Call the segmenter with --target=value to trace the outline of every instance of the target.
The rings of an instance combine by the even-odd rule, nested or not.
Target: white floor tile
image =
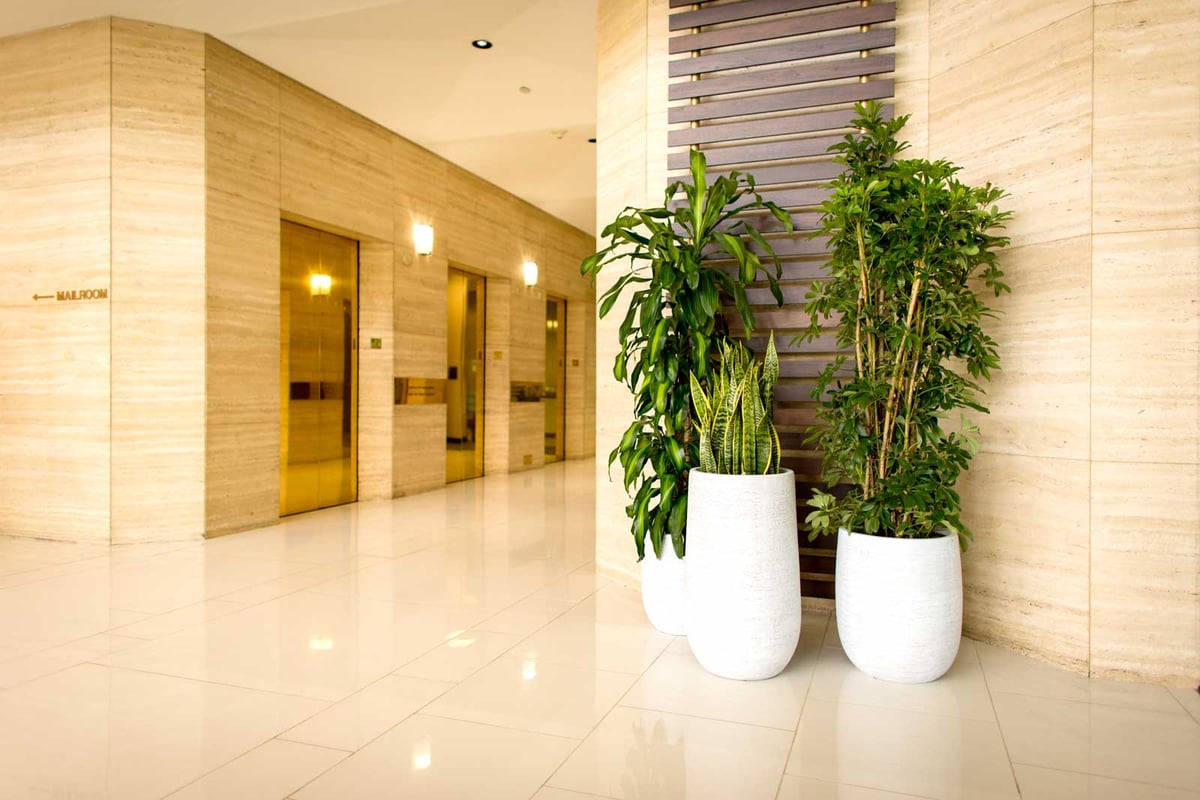
[[[207,541],[107,547],[0,536],[0,797],[178,797],[425,798],[591,800],[692,798],[810,800],[1013,800],[1018,778],[1026,799],[1200,800],[1200,695],[1193,690],[1091,680],[998,648],[966,641],[948,676],[928,686],[894,686],[858,674],[842,654],[832,614],[806,611],[799,653],[787,673],[769,682],[740,683],[712,677],[697,665],[685,638],[662,635],[648,624],[638,592],[596,573],[593,529],[595,464],[586,461],[465,482],[427,493],[297,515],[263,528]]]
[[[482,614],[468,609],[394,603],[300,592],[222,617],[211,622],[130,649],[103,660],[107,664],[337,702],[471,627]]]
[[[953,800],[1016,800],[1018,793],[997,723],[869,706],[809,699],[806,705],[787,767],[787,773],[834,783],[845,783],[899,793]]]
[[[454,684],[393,675],[389,675],[338,702],[280,735],[282,739],[347,751],[355,751],[396,725],[451,688]]]
[[[574,603],[550,599],[543,597],[531,596],[512,605],[480,622],[475,628],[482,630],[513,634],[523,637],[528,636],[571,609]]]
[[[86,664],[0,692],[0,784],[9,797],[106,797],[135,800],[160,797],[221,766],[323,708],[322,702]]]
[[[1176,714],[1180,708],[1168,689],[1159,686],[1094,679],[1067,671],[1000,648],[980,643],[977,647],[990,691],[994,693],[1017,694],[1135,708]]]
[[[526,800],[534,795],[577,743],[568,739],[418,714],[403,722],[293,795],[298,800],[367,800],[401,798],[408,800]]]
[[[1200,793],[1140,783],[1136,783],[1073,772],[1067,772],[1019,764],[1014,767],[1023,800],[1197,800]]]
[[[286,741],[271,740],[170,795],[166,800],[265,800],[269,798],[284,798],[347,757],[350,753]]]
[[[874,678],[858,670],[839,648],[824,648],[817,666],[809,696],[813,699],[914,711],[994,722],[995,718],[987,685],[972,640],[964,639],[961,643],[957,659],[945,676],[936,681],[923,684],[898,684]]]
[[[586,794],[550,787],[543,787],[538,793],[533,796],[532,800],[615,800],[615,798],[608,798],[600,795],[592,794]]]
[[[769,800],[775,796],[787,757],[790,734],[784,731],[673,714],[620,707],[613,710],[549,781],[549,786],[627,800],[650,798],[657,800]]]
[[[781,675],[765,681],[737,681],[723,678],[707,673],[686,647],[686,638],[678,638],[684,645],[685,654],[666,650],[638,681],[622,701],[622,705],[794,731],[799,721],[817,660],[825,615],[806,615],[802,625],[801,640],[793,660]]]
[[[896,793],[847,784],[838,784],[785,774],[777,800],[933,800],[933,798],[921,798],[915,795]]]
[[[142,639],[156,639],[234,612],[244,608],[244,604],[220,600],[207,600],[202,602],[150,617],[131,624],[110,629],[115,634]]]
[[[578,739],[584,738],[604,715],[617,703],[633,683],[634,676],[594,670],[510,655],[497,660],[443,695],[423,710],[428,714]]]
[[[437,681],[461,682],[493,661],[519,642],[521,638],[512,634],[498,633],[471,628],[397,670],[397,674]]]
[[[1170,690],[1172,694],[1185,710],[1200,724],[1200,689],[1186,688],[1174,688]]]
[[[1200,726],[1187,715],[997,693],[994,697],[997,714],[1012,762],[1160,785],[1200,792]]]

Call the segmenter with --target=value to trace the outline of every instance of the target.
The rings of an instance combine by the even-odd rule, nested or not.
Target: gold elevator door
[[[358,251],[357,241],[286,221],[281,223],[281,431],[280,514],[285,515],[356,501],[357,495],[357,360],[356,356]]]

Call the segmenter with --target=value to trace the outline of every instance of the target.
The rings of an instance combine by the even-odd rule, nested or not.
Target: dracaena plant
[[[995,252],[1009,241],[999,233],[1011,214],[996,207],[1005,193],[989,183],[975,188],[958,180],[959,167],[946,161],[896,158],[907,145],[896,138],[908,117],[885,120],[877,102],[857,106],[856,132],[832,147],[845,171],[831,183],[832,193],[823,206],[822,232],[831,238],[830,277],[813,285],[806,306],[811,324],[801,338],[816,338],[828,324],[835,327],[838,346],[853,351],[853,377],[841,378],[847,355],[833,360],[820,375],[812,397],[823,401],[817,414],[822,424],[809,437],[823,452],[823,473],[828,484],[850,484],[843,499],[817,488],[808,502],[811,537],[844,528],[876,535],[925,538],[940,530],[957,533],[964,549],[971,533],[960,517],[961,501],[954,485],[977,448],[974,427],[964,420],[955,430],[946,427],[956,411],[988,411],[979,401],[982,385],[999,366],[997,343],[983,331],[983,321],[994,314],[984,300],[1008,291]]]
[[[777,302],[783,299],[777,282],[781,268],[770,243],[750,222],[747,212],[772,214],[790,234],[792,225],[789,214],[757,193],[752,176],[734,171],[707,183],[705,156],[697,149],[690,156],[690,181],[676,181],[667,187],[661,208],[625,208],[600,234],[608,244],[582,262],[581,272],[593,279],[604,269],[622,264],[626,269],[599,298],[599,316],[606,317],[621,297],[628,294],[628,306],[619,328],[619,347],[612,374],[634,394],[634,418],[609,456],[609,467],[619,461],[626,491],[633,500],[627,507],[639,562],[644,556],[647,537],[656,557],[661,557],[664,541],[669,539],[677,556],[685,556],[688,469],[698,465],[698,445],[691,416],[688,377],[693,372],[702,383],[708,381],[718,345],[729,337],[720,312],[724,303],[734,306],[747,334],[754,329],[754,317],[744,289],[748,283],[765,280]]]
[[[774,392],[779,373],[779,361],[772,334],[761,366],[747,348],[737,342],[724,342],[721,346],[721,364],[711,382],[711,392],[706,391],[694,373],[689,376],[698,436],[700,470],[708,473],[741,475],[774,474],[779,472],[781,447],[773,421]]]

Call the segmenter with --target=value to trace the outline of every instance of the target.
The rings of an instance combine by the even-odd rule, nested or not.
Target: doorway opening
[[[543,403],[545,415],[545,437],[544,462],[549,463],[565,458],[565,365],[566,299],[547,296],[546,307],[545,380],[543,392]]]
[[[447,388],[446,393],[447,415],[447,482],[455,482],[483,476],[484,392],[484,367],[486,282],[484,277],[453,268],[448,273],[447,296]]]
[[[353,502],[357,499],[357,369],[356,346],[359,254],[357,241],[284,220],[281,224],[280,360],[281,378],[280,516]]]

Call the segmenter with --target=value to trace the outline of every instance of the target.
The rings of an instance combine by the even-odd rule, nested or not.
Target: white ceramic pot
[[[952,666],[959,648],[962,624],[962,586],[960,549],[957,535],[943,535],[927,539],[898,539],[855,533],[840,529],[836,561],[836,615],[839,638],[846,655],[861,671],[880,679],[902,683],[924,683],[941,677]]]
[[[643,606],[652,625],[660,632],[671,635],[685,635],[685,573],[686,559],[678,559],[669,538],[664,538],[662,558],[656,558],[649,541],[646,542],[646,552],[641,564]]]
[[[712,674],[743,681],[771,678],[786,667],[795,652],[801,628],[801,604],[794,475],[789,469],[774,475],[745,476],[709,474],[693,468],[689,478],[687,526],[687,622],[689,646],[701,665]]]

